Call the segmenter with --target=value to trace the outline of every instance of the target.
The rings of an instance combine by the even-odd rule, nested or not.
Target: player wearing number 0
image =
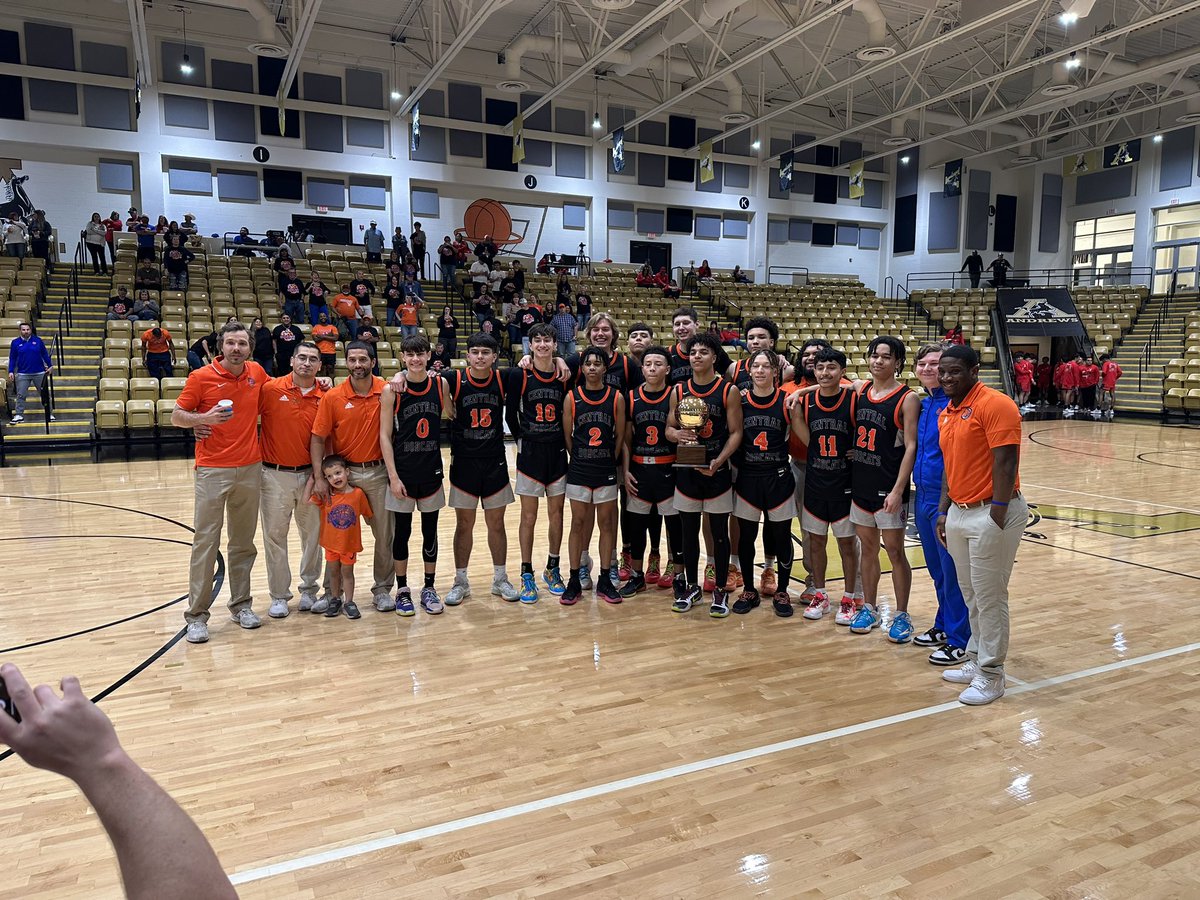
[[[804,613],[806,619],[820,619],[830,607],[826,583],[828,563],[827,544],[828,531],[832,530],[836,539],[844,573],[844,591],[837,617],[839,624],[849,625],[854,616],[858,563],[856,529],[850,518],[851,497],[850,454],[854,434],[857,393],[851,385],[842,381],[847,363],[844,353],[824,346],[817,351],[812,368],[818,385],[816,392],[807,392],[794,412],[794,426],[800,441],[807,446],[807,462],[803,468],[806,481],[801,514],[802,528],[808,538],[813,584],[813,598]]]
[[[759,349],[746,358],[752,386],[740,392],[743,429],[737,476],[734,486],[734,516],[738,523],[738,552],[743,572],[752,574],[759,521],[764,520],[764,537],[769,534],[773,548],[780,548],[779,584],[772,599],[777,615],[791,615],[790,597],[787,592],[791,562],[791,522],[795,515],[794,485],[788,455],[788,439],[792,424],[786,405],[788,395],[778,387],[780,359],[771,349]],[[760,595],[750,581],[732,607],[734,613],[745,614],[759,605]]]
[[[584,383],[572,391],[564,401],[562,427],[570,457],[565,495],[571,500],[572,522],[569,540],[570,579],[559,603],[572,606],[582,594],[579,569],[583,550],[589,545],[594,524],[600,525],[600,559],[611,559],[615,551],[617,533],[617,474],[624,445],[617,438],[625,433],[625,401],[620,391],[604,382],[608,361],[603,349],[588,346],[581,355],[580,368]],[[595,595],[610,603],[620,603],[622,598],[607,569],[601,569],[596,580]]]
[[[913,626],[907,611],[912,573],[904,548],[911,476],[915,464],[920,403],[915,394],[896,379],[905,362],[906,349],[902,341],[889,335],[875,338],[868,347],[868,363],[872,381],[855,384],[858,391],[851,477],[851,518],[862,546],[860,575],[865,599],[849,626],[852,633],[867,634],[881,621],[876,602],[881,571],[878,550],[881,540],[892,567],[892,581],[895,594],[895,614],[888,636],[893,642],[904,643],[912,639]]]
[[[651,585],[660,586],[674,585],[677,597],[683,593],[682,539],[679,518],[674,509],[675,471],[672,466],[675,460],[676,445],[668,440],[666,433],[672,391],[666,380],[670,364],[669,352],[665,348],[653,346],[644,350],[641,365],[645,383],[628,394],[624,482],[626,489],[626,512],[623,534],[630,542],[630,576],[621,590],[622,597],[630,597]],[[665,518],[671,564],[666,573],[667,582],[651,578],[651,571],[642,569],[648,534],[655,543],[654,522],[663,523]]]
[[[397,614],[407,617],[416,614],[411,591],[407,583],[409,548],[414,510],[421,513],[422,551],[424,582],[418,598],[420,606],[428,614],[440,614],[444,608],[434,586],[438,548],[438,511],[446,505],[440,444],[444,381],[427,371],[431,348],[425,335],[405,337],[401,345],[406,374],[406,391],[398,394],[391,384],[385,384],[380,401],[380,443],[389,478],[389,491],[385,499],[385,509],[391,512],[394,522],[392,549],[397,589],[395,605]]]
[[[700,549],[701,514],[707,513],[711,524],[715,570],[710,617],[723,618],[729,615],[727,584],[730,549],[728,519],[733,509],[732,475],[729,462],[742,441],[742,409],[740,396],[732,384],[720,376],[714,367],[719,358],[720,344],[708,333],[697,333],[688,340],[687,350],[692,376],[672,391],[667,433],[668,440],[703,444],[708,465],[703,468],[679,468],[676,474],[676,488],[673,504],[681,519],[683,538],[686,590],[673,602],[673,612],[688,612],[703,593],[697,579]],[[682,427],[677,416],[678,402],[688,396],[700,398],[707,405],[709,417],[700,434]]]
[[[458,605],[471,594],[467,573],[473,541],[473,530],[479,505],[483,508],[494,571],[491,592],[507,601],[516,601],[519,595],[509,580],[506,569],[507,541],[504,520],[504,507],[513,502],[514,496],[510,482],[504,447],[503,423],[505,391],[503,377],[493,367],[499,348],[495,338],[485,333],[477,333],[470,338],[467,347],[467,368],[448,372],[445,403],[451,414],[451,456],[449,505],[457,511],[454,541],[455,579],[445,601],[447,605]]]
[[[563,519],[568,461],[562,427],[562,408],[566,391],[555,366],[556,335],[553,326],[538,324],[531,327],[527,335],[532,354],[532,365],[527,368],[513,367],[506,372],[506,417],[510,432],[518,443],[516,462],[516,493],[521,499],[519,537],[522,565],[520,601],[533,604],[539,597],[532,566],[533,540],[538,516],[540,498],[546,497],[549,553],[543,579],[549,591],[556,596],[564,594],[565,587],[561,578],[559,560],[563,530]]]

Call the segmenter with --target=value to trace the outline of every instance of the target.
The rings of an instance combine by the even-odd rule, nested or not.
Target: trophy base
[[[672,466],[676,468],[706,468],[708,464],[706,449],[703,445],[694,445],[678,444],[676,451],[676,460]]]

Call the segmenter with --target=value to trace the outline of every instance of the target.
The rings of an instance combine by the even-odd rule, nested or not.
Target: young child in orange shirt
[[[360,519],[371,520],[373,513],[369,500],[361,489],[349,484],[349,463],[341,456],[333,453],[322,460],[322,471],[330,487],[329,497],[324,501],[312,493],[313,482],[310,478],[305,490],[308,501],[321,508],[320,545],[324,550],[330,578],[329,603],[324,612],[325,617],[335,617],[344,609],[348,618],[357,619],[362,616],[354,601],[354,566],[358,553],[362,551],[361,524]]]

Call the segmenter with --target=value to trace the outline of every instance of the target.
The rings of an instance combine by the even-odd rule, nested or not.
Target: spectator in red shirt
[[[1103,417],[1112,420],[1115,415],[1115,393],[1117,382],[1124,372],[1121,368],[1107,353],[1101,356],[1100,377],[1100,405]]]
[[[1031,356],[1024,354],[1017,354],[1013,364],[1016,393],[1015,401],[1022,412],[1026,412],[1033,408],[1029,401],[1030,394],[1032,389],[1034,374],[1034,364]]]
[[[945,342],[954,345],[965,345],[965,340],[961,324],[947,330],[944,338]]]
[[[1079,400],[1080,408],[1092,414],[1094,418],[1099,418],[1099,411],[1097,407],[1097,388],[1100,378],[1100,370],[1092,357],[1085,357],[1080,353],[1075,361],[1078,368]]]
[[[1062,395],[1063,417],[1072,417],[1077,409],[1075,405],[1077,399],[1078,379],[1078,367],[1068,354],[1064,356],[1056,371],[1056,376]]]

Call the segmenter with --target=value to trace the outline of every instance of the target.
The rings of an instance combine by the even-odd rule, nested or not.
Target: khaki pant
[[[288,539],[291,521],[295,519],[301,542],[300,591],[304,593],[316,593],[321,574],[322,554],[319,542],[320,508],[303,499],[304,488],[311,474],[311,467],[298,472],[281,471],[263,465],[262,472],[260,512],[270,597],[274,600],[291,600],[292,572],[288,556]]]
[[[360,488],[367,496],[372,508],[371,530],[374,542],[372,596],[390,592],[395,580],[394,563],[392,553],[392,541],[395,522],[385,506],[389,491],[387,468],[383,465],[364,468],[351,465],[349,483]]]
[[[971,634],[967,647],[968,658],[977,662],[982,672],[990,675],[1003,674],[1009,639],[1009,617],[1008,584],[1018,547],[1027,523],[1028,505],[1023,497],[1014,497],[1007,508],[1004,529],[999,528],[992,519],[988,506],[964,510],[952,504],[948,512],[946,526],[947,548],[955,566],[958,583],[967,607]]]
[[[250,576],[257,553],[254,541],[257,527],[261,481],[261,463],[238,467],[198,467],[195,471],[194,533],[189,574],[189,607],[185,614],[185,620],[208,622],[210,608],[215,600],[212,583],[222,530],[223,519],[227,519],[228,533],[226,580],[230,591],[228,606],[231,612],[251,607]]]

